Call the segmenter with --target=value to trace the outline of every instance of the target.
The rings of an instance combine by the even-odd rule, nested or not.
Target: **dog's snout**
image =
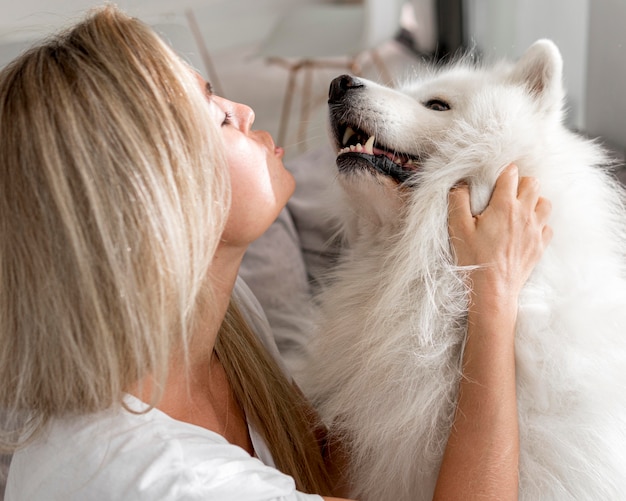
[[[354,89],[363,87],[363,84],[359,82],[359,80],[349,75],[342,75],[332,80],[329,90],[329,103],[340,102],[345,96],[347,92]]]

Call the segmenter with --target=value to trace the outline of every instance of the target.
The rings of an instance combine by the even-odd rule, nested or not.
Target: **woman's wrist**
[[[504,317],[503,321],[508,317],[512,325],[514,325],[517,313],[519,294],[519,288],[511,285],[512,283],[510,277],[503,278],[498,272],[487,267],[482,267],[472,271],[467,278],[470,291],[468,301],[468,307],[470,316],[477,316],[481,315],[481,320],[486,321],[500,317]]]

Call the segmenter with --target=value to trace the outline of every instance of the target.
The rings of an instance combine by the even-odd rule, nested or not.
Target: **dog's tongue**
[[[414,171],[417,169],[417,165],[406,155],[394,153],[389,151],[383,150],[377,148],[373,148],[373,156],[384,156],[399,167],[406,171]]]
[[[375,155],[383,155],[390,159],[392,161],[396,162],[398,159],[395,154],[389,151],[378,149],[380,148],[373,148],[372,150],[372,154]]]

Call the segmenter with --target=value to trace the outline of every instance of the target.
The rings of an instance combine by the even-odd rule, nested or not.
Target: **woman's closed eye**
[[[231,112],[227,111],[225,111],[224,114],[224,118],[221,125],[224,126],[231,124],[233,116]]]

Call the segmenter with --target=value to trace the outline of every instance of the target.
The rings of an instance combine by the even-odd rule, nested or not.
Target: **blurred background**
[[[117,5],[151,24],[226,97],[252,106],[257,114],[256,126],[270,131],[287,150],[287,159],[327,143],[325,99],[330,79],[350,71],[387,84],[418,71],[423,64],[447,60],[457,51],[471,48],[486,58],[517,57],[537,38],[552,38],[560,48],[564,58],[565,83],[568,91],[568,126],[591,136],[598,136],[621,154],[626,147],[626,42],[626,0],[256,0],[120,0]],[[0,37],[0,67],[34,41],[80,17],[88,8],[101,3],[93,0],[1,0]]]

